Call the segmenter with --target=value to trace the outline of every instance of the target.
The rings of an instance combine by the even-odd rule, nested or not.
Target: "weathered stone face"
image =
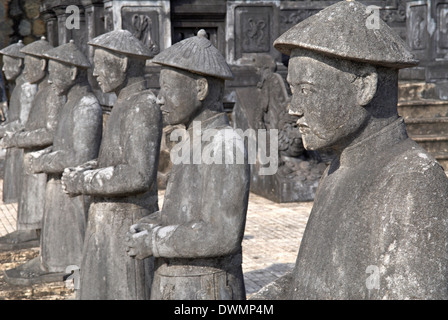
[[[290,85],[293,94],[290,106],[290,112],[300,117],[298,122],[305,148],[309,150],[318,150],[330,147],[342,147],[346,139],[358,131],[369,117],[368,113],[359,103],[357,98],[361,91],[356,82],[356,71],[354,66],[353,71],[337,69],[334,63],[330,64],[326,59],[311,53],[304,54],[302,50],[295,50],[289,62],[287,81]]]
[[[158,96],[157,101],[161,109],[164,123],[170,125],[187,124],[193,116],[195,116],[197,112],[201,107],[200,99],[198,95],[200,89],[198,89],[197,80],[193,77],[182,71],[164,67],[161,71],[160,78],[160,83],[161,89]],[[204,77],[202,79],[206,81]]]
[[[2,70],[5,76],[8,81],[13,81],[20,75],[22,71],[23,59],[8,56],[4,55],[3,58],[3,66]]]
[[[72,86],[75,79],[76,78],[77,68],[54,60],[49,60],[49,82],[51,83],[54,90],[61,94],[65,92]]]
[[[45,77],[46,73],[46,63],[47,63],[46,59],[38,58],[33,56],[27,55],[26,55],[25,59],[24,74],[28,82],[32,83],[36,83],[40,80]]]
[[[126,78],[126,74],[128,59],[126,58],[100,48],[96,48],[94,55],[94,65],[93,76],[96,77],[98,83],[102,91],[106,93],[112,92],[116,89],[123,83]]]

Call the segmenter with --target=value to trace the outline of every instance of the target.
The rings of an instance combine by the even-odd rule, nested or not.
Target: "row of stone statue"
[[[101,35],[88,43],[95,48],[93,74],[103,92],[116,92],[117,98],[103,132],[101,108],[87,81],[88,60],[71,41],[53,49],[44,38],[25,46],[19,42],[2,49],[5,77],[16,84],[10,99],[8,119],[0,128],[7,154],[5,160],[4,201],[19,201],[17,231],[1,238],[1,249],[25,248],[40,238],[40,256],[16,268],[5,271],[5,281],[19,285],[61,279],[69,266],[80,266],[81,279],[77,297],[84,299],[245,299],[245,292],[242,269],[242,244],[249,193],[249,168],[248,163],[174,164],[168,181],[163,207],[159,211],[156,179],[163,124],[184,124],[191,137],[193,121],[200,121],[202,129],[228,130],[230,126],[222,105],[225,80],[234,77],[224,58],[206,37],[204,32],[175,44],[154,57],[143,44],[126,31],[118,30]],[[382,21],[378,29],[369,29],[365,22],[368,16],[364,6],[354,1],[341,1],[291,28],[274,42],[275,48],[290,56],[287,79],[293,94],[288,111],[296,117],[307,150],[332,150],[335,156],[323,175],[301,245],[294,270],[254,295],[253,299],[448,299],[448,179],[435,160],[408,138],[404,123],[397,113],[398,69],[417,64],[400,38]],[[146,59],[161,65],[160,90],[157,97],[145,87],[144,68]],[[219,150],[227,136],[211,139],[201,137],[201,149]]]

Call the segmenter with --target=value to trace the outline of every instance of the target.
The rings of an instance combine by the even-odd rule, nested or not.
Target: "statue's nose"
[[[163,105],[165,104],[165,100],[164,97],[159,94],[156,99],[156,103],[159,105]]]
[[[303,112],[302,108],[294,106],[290,106],[292,105],[290,103],[288,106],[288,114],[301,117],[303,116]]]

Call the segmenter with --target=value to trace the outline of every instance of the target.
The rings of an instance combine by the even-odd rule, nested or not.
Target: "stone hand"
[[[144,223],[142,224],[136,224],[130,227],[130,231],[126,235],[125,241],[126,247],[126,251],[129,256],[136,259],[141,260],[153,255],[152,246],[152,237],[153,229],[158,225]]]
[[[1,147],[4,148],[10,148],[15,146],[14,132],[6,132],[2,140],[1,141]]]
[[[135,224],[130,227],[131,232],[138,232],[144,230],[148,230],[153,229],[155,226],[163,224],[161,222],[161,212],[157,211],[142,218]]]
[[[71,168],[69,169],[74,169],[79,171],[88,170],[92,170],[97,168],[98,164],[97,160],[95,159],[93,160],[91,160],[75,168]]]
[[[30,153],[26,153],[24,156],[24,160],[23,165],[24,163],[24,169],[25,173],[30,174],[34,174],[39,172],[39,171],[36,165],[36,161],[40,156],[41,154],[37,152],[32,152]]]
[[[76,196],[81,194],[81,193],[78,186],[79,186],[79,180],[82,179],[82,172],[86,170],[82,169],[79,167],[75,167],[77,168],[68,168],[64,169],[64,171],[62,175],[61,182],[62,188],[64,193],[68,194],[70,196]]]
[[[24,165],[24,170],[26,174],[32,174],[34,173],[33,166],[33,157],[30,156],[30,154],[25,154],[24,156],[23,167]]]

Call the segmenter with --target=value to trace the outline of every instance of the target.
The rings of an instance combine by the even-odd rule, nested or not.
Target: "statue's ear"
[[[198,97],[199,101],[204,101],[208,94],[208,83],[207,79],[202,77],[196,80],[197,89],[198,93]]]
[[[18,62],[18,67],[22,67],[23,63],[23,59],[20,59],[19,57]]]
[[[377,85],[378,77],[376,70],[373,66],[366,66],[362,71],[360,76],[355,80],[357,82],[358,92],[357,101],[360,106],[364,106],[370,103],[376,93],[377,89]]]
[[[125,73],[127,71],[128,67],[128,57],[123,57],[122,59],[121,57],[120,68],[123,73]]]
[[[41,59],[40,64],[41,62],[41,70],[44,71],[46,67],[47,63],[47,60],[45,59]]]
[[[78,73],[78,68],[74,66],[70,68],[70,77],[73,82],[76,78]]]

